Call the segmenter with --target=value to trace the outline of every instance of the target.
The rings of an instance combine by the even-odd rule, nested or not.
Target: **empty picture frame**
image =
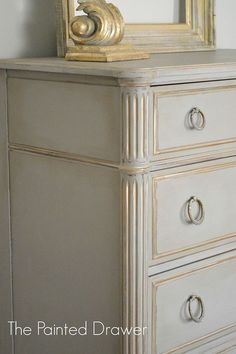
[[[163,22],[151,23],[127,23],[123,43],[130,43],[146,52],[153,53],[192,51],[211,50],[215,49],[215,0],[181,0],[181,7],[184,12],[181,16],[179,23],[167,23]],[[75,45],[70,38],[68,29],[70,20],[77,15],[76,11],[77,5],[77,0],[56,0],[57,4],[57,24],[58,46],[58,56],[63,57],[69,48]],[[148,12],[148,5],[143,3],[143,11]],[[127,0],[118,0],[123,1],[127,4]],[[152,12],[152,21],[153,19],[153,10]]]

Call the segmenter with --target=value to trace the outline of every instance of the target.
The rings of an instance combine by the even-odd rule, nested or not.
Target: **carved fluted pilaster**
[[[126,165],[135,166],[144,165],[148,163],[149,159],[149,124],[148,120],[150,119],[149,111],[150,103],[150,97],[149,88],[145,87],[135,87],[133,88],[123,89],[122,93],[123,119],[122,121],[123,125],[122,130],[123,134],[122,149],[122,163]]]
[[[124,338],[123,354],[147,354],[147,335],[148,331],[147,324],[147,273],[147,229],[148,177],[145,175],[130,176],[122,175],[122,187],[123,209],[122,215],[123,221],[123,275],[124,285],[123,314],[123,328],[130,328],[138,327],[142,329],[144,334],[140,336],[128,335]]]

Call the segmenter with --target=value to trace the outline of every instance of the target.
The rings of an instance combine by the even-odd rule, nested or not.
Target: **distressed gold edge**
[[[218,354],[228,354],[226,353],[230,354],[229,350],[234,349],[236,349],[236,343],[235,345],[231,345],[231,346],[225,349],[222,349],[224,350],[216,353]]]
[[[214,82],[205,82],[205,84],[210,85],[206,87],[202,86],[201,87],[202,83],[195,82],[187,83],[177,83],[175,89],[174,89],[167,84],[165,87],[160,87],[154,86],[153,85],[152,90],[154,97],[154,98],[159,97],[164,97],[189,96],[197,94],[208,94],[209,92],[213,92],[232,91],[236,89],[236,80],[234,79],[230,80],[226,79],[225,80]],[[198,86],[195,88],[190,86]]]
[[[180,250],[171,252],[161,253],[160,254],[156,253],[154,257],[153,256],[152,261],[155,264],[151,264],[152,267],[159,264],[155,262],[158,261],[163,261],[163,257],[164,258],[170,257],[175,255],[179,255],[179,257],[183,254],[187,253],[187,255],[200,252],[203,249],[201,248],[208,247],[203,251],[211,249],[218,246],[222,245],[223,242],[228,241],[227,244],[233,242],[234,239],[236,239],[236,233],[231,233],[233,234],[228,234],[221,237],[214,238],[213,240],[199,244],[195,245],[194,247],[190,247],[184,248]]]
[[[195,174],[213,172],[223,169],[236,167],[236,161],[224,162],[220,161],[222,162],[217,161],[217,163],[210,166],[198,167],[190,165],[185,167],[189,167],[191,168],[186,171],[174,172],[167,174],[153,177],[153,184],[157,181],[166,180],[172,178],[192,175]]]
[[[216,146],[228,144],[236,143],[236,138],[229,138],[231,139],[220,140],[216,140],[212,142],[201,143],[193,145],[186,145],[181,147],[177,147],[165,149],[161,149],[154,152],[153,156],[156,157],[161,155],[164,154],[175,152],[180,152],[190,150],[195,150],[199,148],[215,147]]]
[[[152,353],[158,354],[157,340],[156,335],[158,326],[157,303],[157,296],[154,296],[157,294],[159,287],[163,286],[177,279],[182,279],[187,277],[195,273],[206,271],[221,265],[222,264],[236,260],[236,256],[234,256],[226,259],[220,260],[210,265],[200,267],[200,268],[188,271],[189,272],[181,273],[178,275],[167,278],[165,280],[161,281],[152,282],[151,287],[152,285],[152,297],[151,301],[152,305],[152,324],[151,322],[152,327],[151,332],[152,332],[152,336],[151,340],[152,344]],[[171,354],[177,351],[185,348],[196,343],[201,342],[208,338],[210,338],[228,330],[235,328],[236,330],[236,323],[222,328],[207,335],[194,340],[172,349],[164,354]],[[156,312],[156,317],[155,315]]]
[[[158,240],[159,238],[157,216],[157,200],[156,196],[157,196],[158,185],[161,181],[175,178],[201,174],[202,173],[212,173],[220,170],[224,170],[228,168],[236,168],[236,161],[231,162],[227,162],[211,166],[207,166],[199,168],[192,169],[185,171],[179,172],[175,172],[169,175],[157,176],[152,178],[152,227],[152,262],[156,263],[160,259],[170,256],[180,254],[185,252],[190,251],[189,253],[192,253],[191,250],[213,244],[216,244],[227,239],[236,237],[236,233],[224,235],[209,241],[178,250],[169,251],[169,252],[158,253]]]
[[[234,142],[234,145],[230,144],[231,149],[213,150],[212,149],[204,151],[203,152],[199,151],[195,154],[192,154],[192,150],[188,150],[189,155],[177,155],[165,156],[164,153],[162,157],[160,154],[158,159],[152,159],[150,163],[151,163],[149,171],[153,172],[159,170],[158,166],[166,169],[174,167],[181,167],[189,165],[206,163],[207,162],[211,162],[215,160],[230,158],[235,157],[236,153],[236,146]]]
[[[11,143],[9,145],[9,150],[11,151],[22,152],[36,155],[55,158],[84,163],[87,164],[96,165],[113,168],[119,170],[119,164],[117,163],[106,160],[102,160],[95,158],[90,158],[86,156],[82,156],[74,153],[70,153],[66,152],[43,148],[39,147],[35,147],[27,145]]]
[[[235,329],[236,331],[236,324],[232,324],[234,325],[227,326],[222,328],[207,335],[200,337],[200,338],[187,343],[181,346],[174,348],[167,352],[164,353],[167,354],[173,354],[185,348],[198,343],[204,345],[204,340],[210,339],[214,340],[213,338],[218,335],[225,333],[223,332],[231,331],[227,334],[233,333]],[[217,353],[220,354],[222,354],[222,352]],[[157,354],[158,354],[158,352],[154,353]]]
[[[97,166],[101,166],[115,169],[120,172],[132,175],[144,174],[150,171],[150,166],[145,166],[147,165],[141,166],[141,165],[133,167],[128,165],[122,164],[107,160],[85,156],[70,152],[67,152],[44,148],[21,144],[15,143],[10,143],[8,147],[9,151],[13,151],[42,156],[50,158],[55,158],[75,162],[92,165]]]

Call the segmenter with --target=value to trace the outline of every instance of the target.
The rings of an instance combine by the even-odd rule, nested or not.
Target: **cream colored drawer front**
[[[218,242],[232,241],[236,234],[236,162],[226,163],[222,163],[218,165],[213,165],[208,167],[189,170],[182,172],[174,173],[167,176],[157,176],[153,173],[153,191],[152,206],[153,214],[152,218],[151,263],[159,262],[162,258],[167,256],[176,257],[182,252],[193,253],[199,251],[198,247],[212,247]],[[204,209],[205,217],[202,223],[198,225],[191,223],[187,213],[187,209],[188,201],[194,196],[198,198],[202,203]],[[193,217],[200,211],[200,206],[196,203],[192,203]]]
[[[167,275],[160,277],[152,278],[150,282],[151,304],[150,309],[152,316],[152,326],[151,354],[162,354],[179,352],[180,349],[211,336],[215,335],[224,330],[230,330],[236,323],[236,289],[235,285],[236,281],[236,258],[206,266],[196,270],[187,270],[184,268],[176,274]],[[200,297],[203,303],[205,311],[205,315],[200,323],[191,320],[188,307],[188,300],[192,295],[196,295]],[[195,303],[192,308],[192,310],[200,313],[200,307]]]
[[[50,149],[113,161],[119,161],[120,157],[120,94],[118,88],[106,86],[84,85],[77,83],[59,82],[9,78],[8,83],[8,106],[10,137],[10,142],[20,144],[34,146],[46,149]]]
[[[223,87],[213,87],[209,84],[204,84],[204,86],[194,85],[184,85],[174,86],[174,88],[154,89],[154,155],[167,152],[214,145],[217,143],[236,142],[236,86],[230,86],[227,82]],[[205,117],[205,126],[202,130],[192,129],[189,120],[189,114],[193,108],[197,108],[201,110]]]

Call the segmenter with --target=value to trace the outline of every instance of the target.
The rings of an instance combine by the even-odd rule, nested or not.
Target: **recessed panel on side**
[[[81,354],[86,353],[120,354],[120,338],[103,331],[103,326],[121,326],[121,298],[122,294],[121,275],[121,247],[119,227],[119,206],[120,180],[119,173],[111,169],[93,166],[57,159],[16,152],[11,152],[10,166],[11,176],[12,229],[13,237],[14,317],[21,326],[28,326],[33,329],[32,336],[16,336],[16,354],[31,353]],[[63,326],[81,328],[80,334],[75,335],[55,334],[45,335],[43,329],[38,336],[38,321],[43,321],[48,327]],[[96,334],[104,332],[100,336],[95,336],[93,330],[94,321],[100,321],[95,330]],[[82,328],[87,326],[87,330]]]

